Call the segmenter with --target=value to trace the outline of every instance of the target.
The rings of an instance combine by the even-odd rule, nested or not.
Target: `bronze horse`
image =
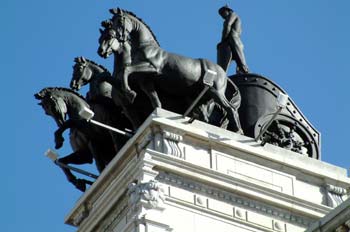
[[[98,51],[100,56],[106,58],[112,54],[121,54],[123,58],[119,64],[115,64],[115,70],[119,69],[120,71],[114,71],[113,77],[119,80],[126,96],[131,102],[135,98],[136,94],[129,86],[129,78],[133,79],[140,84],[141,88],[149,97],[153,107],[163,107],[156,89],[168,93],[177,98],[185,98],[194,100],[205,86],[204,82],[211,86],[201,102],[202,108],[206,108],[212,99],[226,111],[230,124],[229,128],[233,131],[242,133],[239,118],[237,111],[240,104],[240,95],[237,87],[231,101],[226,98],[225,93],[228,81],[225,71],[218,65],[204,59],[194,59],[185,57],[167,52],[161,49],[153,33],[147,25],[133,13],[119,9],[112,9],[113,19],[102,23],[104,30],[100,30],[101,34],[99,41],[100,45]],[[204,121],[209,121],[206,116],[202,115]],[[118,69],[118,65],[123,67]]]
[[[73,67],[73,75],[70,83],[70,87],[75,90],[80,90],[81,87],[89,84],[88,101],[89,105],[93,107],[96,104],[100,104],[105,105],[104,110],[106,112],[100,112],[102,114],[112,114],[111,117],[113,121],[110,125],[119,129],[123,130],[126,128],[133,128],[135,131],[141,123],[147,118],[152,111],[152,106],[142,99],[142,95],[137,97],[133,103],[128,102],[120,91],[121,87],[112,77],[111,73],[103,66],[83,57],[79,57],[75,58],[75,64]],[[94,110],[96,116],[99,112],[99,111]]]
[[[39,105],[41,105],[47,115],[52,116],[59,128],[55,131],[55,148],[58,149],[63,146],[64,139],[62,135],[66,129],[70,128],[70,141],[73,153],[64,157],[59,159],[58,161],[64,164],[77,164],[92,163],[94,158],[99,173],[103,170],[116,154],[117,152],[113,143],[112,139],[107,131],[90,124],[79,115],[79,111],[85,107],[90,108],[84,97],[70,89],[62,88],[44,88],[33,96],[40,101]],[[87,182],[82,179],[77,179],[68,168],[62,168],[68,180],[80,190],[85,191]]]

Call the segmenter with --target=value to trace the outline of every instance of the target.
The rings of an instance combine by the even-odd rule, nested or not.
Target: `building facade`
[[[157,109],[143,124],[102,173],[98,179],[79,200],[66,218],[66,223],[76,227],[77,231],[134,232],[204,232],[208,231],[235,232],[279,231],[283,232],[316,231],[331,231],[349,226],[349,200],[346,200],[349,193],[350,180],[347,176],[346,170],[270,144],[261,145],[253,139],[198,121],[191,123],[180,115],[163,110]]]

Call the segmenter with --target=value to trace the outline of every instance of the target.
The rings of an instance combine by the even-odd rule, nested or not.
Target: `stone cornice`
[[[267,144],[263,147],[253,139],[198,121],[194,121],[191,125],[187,123],[188,119],[181,118],[181,115],[174,120],[176,114],[163,110],[157,109],[155,113],[159,116],[153,118],[153,124],[163,126],[165,130],[168,127],[176,128],[182,136],[191,136],[205,141],[213,146],[217,145],[221,146],[230,147],[240,151],[263,159],[272,161],[298,170],[298,171],[322,178],[329,179],[336,179],[338,184],[346,186],[349,186],[350,182],[345,169],[317,160],[302,156],[297,153],[275,146]]]
[[[274,191],[270,189],[254,185],[253,183],[244,181],[240,179],[236,179],[221,173],[196,166],[187,162],[174,158],[169,157],[161,153],[152,150],[148,150],[148,153],[152,154],[152,158],[156,161],[161,161],[155,163],[155,170],[169,172],[188,177],[201,183],[206,183],[231,192],[241,195],[249,196],[252,199],[257,199],[285,210],[303,214],[308,217],[316,219],[322,217],[332,209],[321,204],[315,204],[293,196]]]

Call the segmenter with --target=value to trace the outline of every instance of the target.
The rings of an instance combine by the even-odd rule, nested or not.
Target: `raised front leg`
[[[131,89],[128,82],[128,78],[131,73],[157,73],[157,70],[151,64],[147,62],[148,63],[143,63],[128,65],[126,65],[121,73],[122,79],[122,89],[125,93],[125,95],[129,101],[130,102],[132,103],[137,95],[136,92]]]
[[[63,125],[55,131],[54,136],[55,145],[55,149],[58,149],[62,147],[64,142],[64,139],[62,135],[66,129],[70,128],[72,127],[72,123],[71,120],[66,120]]]
[[[62,147],[64,142],[64,139],[62,135],[66,129],[74,127],[76,127],[77,120],[68,119],[68,120],[64,122],[62,126],[57,129],[54,134],[55,140],[55,149],[58,149]]]

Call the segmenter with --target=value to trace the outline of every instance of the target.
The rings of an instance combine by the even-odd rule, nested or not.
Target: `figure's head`
[[[91,69],[89,68],[88,67],[89,64],[87,60],[83,57],[77,57],[73,60],[75,61],[75,65],[73,67],[73,75],[70,84],[70,88],[72,88],[74,90],[80,90],[81,86],[83,86],[87,84],[90,80],[93,74]]]
[[[120,43],[118,40],[119,36],[117,35],[117,31],[113,29],[111,21],[104,21],[100,24],[104,27],[104,30],[100,29],[100,33],[101,33],[99,40],[99,44],[98,53],[101,57],[106,58],[110,56],[113,53],[118,51],[120,47]]]
[[[218,13],[224,18],[225,18],[232,12],[234,11],[232,9],[227,6],[229,5],[226,5],[222,7],[218,10]]]
[[[41,91],[40,92],[35,94],[35,98],[41,101],[38,105],[41,105],[45,112],[45,114],[51,116],[59,127],[62,126],[66,118],[67,109],[66,105],[64,101],[61,97],[56,96],[50,91],[54,88],[46,88]]]

